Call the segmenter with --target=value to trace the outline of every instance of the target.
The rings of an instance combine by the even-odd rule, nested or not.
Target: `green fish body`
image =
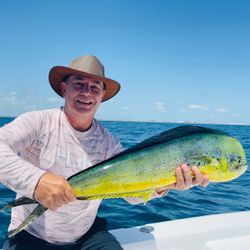
[[[156,188],[172,184],[176,182],[175,169],[183,163],[187,163],[191,166],[196,165],[202,174],[206,174],[209,178],[211,182],[223,182],[231,180],[239,176],[246,171],[247,165],[245,155],[242,146],[238,140],[222,132],[216,130],[200,127],[186,126],[167,131],[149,139],[125,151],[110,159],[70,177],[68,181],[73,188],[78,199],[94,199],[117,198],[135,196],[140,196],[151,191],[153,192]]]
[[[232,180],[238,177],[246,171],[247,167],[247,163],[244,151],[240,142],[236,139],[220,131],[196,126],[183,126],[172,129],[150,138],[123,152],[111,158],[96,165],[71,176],[68,180],[74,191],[77,198],[81,200],[100,199],[115,198],[138,197],[143,197],[145,203],[147,201],[156,188],[176,183],[176,178],[175,171],[177,167],[184,163],[197,166],[202,174],[206,174],[211,182],[223,182]],[[30,218],[28,217],[20,227],[10,234],[12,236],[23,229],[23,226],[30,225],[29,220],[35,220],[33,211]],[[46,209],[40,209],[34,211],[38,218]],[[19,200],[18,205],[21,205]]]

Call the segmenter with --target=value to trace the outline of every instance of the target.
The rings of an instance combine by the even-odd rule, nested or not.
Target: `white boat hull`
[[[240,212],[224,214],[212,215],[177,220],[150,224],[144,226],[124,229],[111,230],[111,232],[118,240],[122,245],[125,250],[136,250],[140,249],[145,250],[250,250],[250,211],[245,212]],[[154,230],[150,232],[141,232],[144,231],[149,231]]]

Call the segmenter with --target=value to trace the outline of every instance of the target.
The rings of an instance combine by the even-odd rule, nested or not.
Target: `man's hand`
[[[45,207],[46,207],[52,210],[55,210],[62,206],[62,205],[67,204],[75,200],[75,195],[73,190],[69,184],[62,176],[58,176],[54,174],[48,172],[43,175],[42,176],[38,182],[33,195],[36,200]]]
[[[205,187],[209,184],[209,180],[207,176],[206,175],[202,175],[199,170],[196,166],[194,166],[190,169],[187,165],[188,164],[182,164],[181,166],[176,168],[176,183],[168,186],[166,186],[156,189],[157,194],[161,194],[167,191],[168,189],[185,190],[189,189],[194,186],[201,185],[199,186]]]

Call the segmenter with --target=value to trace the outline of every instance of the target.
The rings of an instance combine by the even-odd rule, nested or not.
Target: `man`
[[[107,231],[104,219],[96,218],[97,211],[100,204],[99,200],[85,201],[77,201],[72,189],[66,180],[70,176],[78,172],[110,157],[122,151],[122,147],[118,140],[114,137],[93,118],[100,104],[116,95],[120,88],[119,83],[104,76],[104,68],[100,61],[94,56],[83,56],[73,61],[69,67],[54,66],[49,73],[49,81],[54,91],[66,100],[63,108],[32,112],[21,115],[11,123],[0,129],[0,182],[17,192],[17,197],[24,196],[35,199],[49,210],[23,231],[5,242],[4,249],[33,249],[94,249],[122,249],[120,245],[112,235]],[[198,169],[193,166],[194,179],[191,174],[191,169],[184,165],[176,169],[177,179],[177,184],[157,189],[150,199],[160,197],[170,188],[184,190],[196,185],[208,186],[208,178],[200,174]],[[34,205],[27,205],[12,209],[11,221],[9,230],[16,228],[34,209]],[[143,200],[132,198],[127,200],[132,203],[138,203]]]

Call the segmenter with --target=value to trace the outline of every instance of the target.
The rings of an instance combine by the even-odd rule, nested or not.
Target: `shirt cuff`
[[[28,182],[26,183],[24,183],[26,187],[22,192],[22,195],[31,199],[34,199],[34,192],[39,181],[42,176],[43,175],[47,172],[46,171],[39,169],[36,168],[34,172],[36,173],[32,173],[32,177],[26,181]]]

